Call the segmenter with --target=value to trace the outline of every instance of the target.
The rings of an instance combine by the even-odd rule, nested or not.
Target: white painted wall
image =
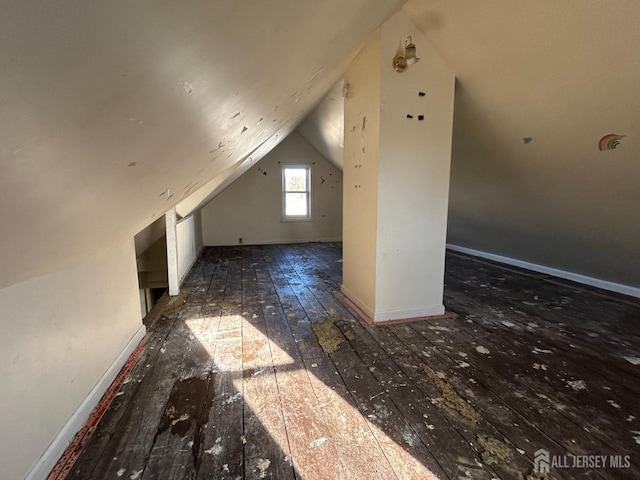
[[[401,11],[384,23],[381,29],[381,102],[378,213],[378,234],[377,262],[376,315],[405,318],[444,313],[443,290],[453,119],[455,76],[405,13]],[[420,61],[400,74],[391,68],[391,60],[408,35],[412,36]],[[419,120],[419,115],[424,115],[424,120]],[[426,96],[418,96],[422,90]],[[413,119],[407,118],[407,114],[413,115]]]
[[[380,108],[380,34],[378,30],[373,37],[356,57],[346,72],[345,81],[349,86],[349,92],[344,109],[344,179],[343,200],[344,204],[343,219],[343,280],[342,291],[372,318],[375,301],[378,186],[378,163]]]
[[[177,252],[178,254],[178,277],[181,284],[189,272],[197,257],[196,225],[194,216],[189,216],[178,221],[176,225]]]
[[[3,386],[0,398],[1,426],[0,445],[0,479],[22,479],[26,476],[108,369],[141,327],[140,309],[134,245],[133,239],[78,267],[50,274],[8,287],[0,290],[0,310],[2,314],[2,332],[3,347],[0,351],[0,377]]]
[[[455,76],[421,34],[405,13],[401,11],[385,22],[378,33],[356,58],[347,71],[350,95],[345,104],[344,264],[343,292],[376,321],[381,321],[444,314],[443,297],[444,263],[446,240],[449,176],[453,119]],[[407,35],[412,35],[421,60],[403,73],[394,72],[391,59],[403,48]]]
[[[192,213],[194,220],[195,237],[196,245],[196,251],[198,255],[204,246],[203,242],[202,227],[202,223],[201,210],[199,209]]]
[[[295,131],[258,163],[239,178],[201,209],[203,240],[205,245],[236,245],[240,237],[244,244],[258,244],[315,241],[337,241],[342,239],[342,173],[331,164],[306,141]],[[307,164],[312,166],[312,212],[313,220],[308,222],[282,222],[281,167],[283,163]]]
[[[342,80],[331,89],[327,95],[299,125],[297,131],[327,159],[340,169],[343,169],[344,127],[344,81]]]

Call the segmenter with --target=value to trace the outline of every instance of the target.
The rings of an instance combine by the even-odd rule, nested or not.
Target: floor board
[[[336,294],[341,284],[341,244],[312,244],[218,247],[206,248],[185,281],[181,295],[150,328],[151,336],[140,359],[68,476],[74,479],[280,479],[284,480],[457,479],[535,479],[532,473],[535,452],[542,448],[571,464],[573,455],[605,455],[630,461],[628,468],[552,468],[553,479],[640,479],[640,301],[455,253],[447,254],[445,305],[453,317],[374,327],[360,319]]]

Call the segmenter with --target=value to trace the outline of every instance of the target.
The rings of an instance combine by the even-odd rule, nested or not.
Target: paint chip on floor
[[[266,472],[272,462],[268,459],[264,459],[260,458],[257,461],[256,467],[254,470],[259,472],[259,477],[257,478],[265,478],[266,476]]]
[[[231,404],[234,403],[239,400],[242,396],[242,394],[241,393],[237,393],[235,394],[230,396],[226,401],[227,404]]]
[[[550,350],[546,349],[540,349],[536,347],[532,351],[532,353],[537,354],[550,354],[554,353]]]
[[[214,445],[209,449],[204,451],[205,453],[213,455],[219,455],[222,451],[222,447],[221,443],[222,439],[223,438],[219,437],[216,440]]]
[[[327,438],[325,437],[321,437],[317,439],[311,442],[310,441],[309,448],[315,448],[320,446],[324,444],[327,440]]]
[[[575,380],[573,381],[567,381],[567,385],[571,387],[573,389],[577,391],[584,390],[588,389],[587,388],[586,382],[583,380]]]
[[[137,480],[141,475],[143,471],[142,469],[140,470],[134,470],[130,477],[129,476],[130,480]]]

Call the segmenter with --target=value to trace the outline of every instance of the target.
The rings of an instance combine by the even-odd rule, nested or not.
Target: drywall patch
[[[598,145],[600,151],[616,149],[620,144],[620,140],[626,136],[624,135],[616,134],[608,134],[604,136],[599,140]]]
[[[451,385],[443,379],[432,369],[423,363],[420,363],[420,366],[428,377],[432,380],[437,388],[442,394],[443,399],[445,406],[457,412],[464,418],[475,424],[480,420],[480,414],[472,408],[468,402],[458,395]]]
[[[330,315],[326,317],[324,322],[311,325],[312,329],[314,332],[323,351],[328,354],[335,352],[343,341],[336,326],[335,325],[339,319],[336,315]]]
[[[501,463],[502,462],[509,462],[512,456],[511,448],[505,442],[489,436],[482,435],[478,435],[476,439],[481,450],[481,457],[484,463],[488,465]]]

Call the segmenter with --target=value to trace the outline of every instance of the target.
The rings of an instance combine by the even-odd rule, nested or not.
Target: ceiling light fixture
[[[393,67],[396,72],[403,72],[407,70],[408,66],[417,63],[419,59],[416,55],[416,47],[412,40],[412,36],[408,36],[405,40],[404,50],[396,55],[393,59]]]

